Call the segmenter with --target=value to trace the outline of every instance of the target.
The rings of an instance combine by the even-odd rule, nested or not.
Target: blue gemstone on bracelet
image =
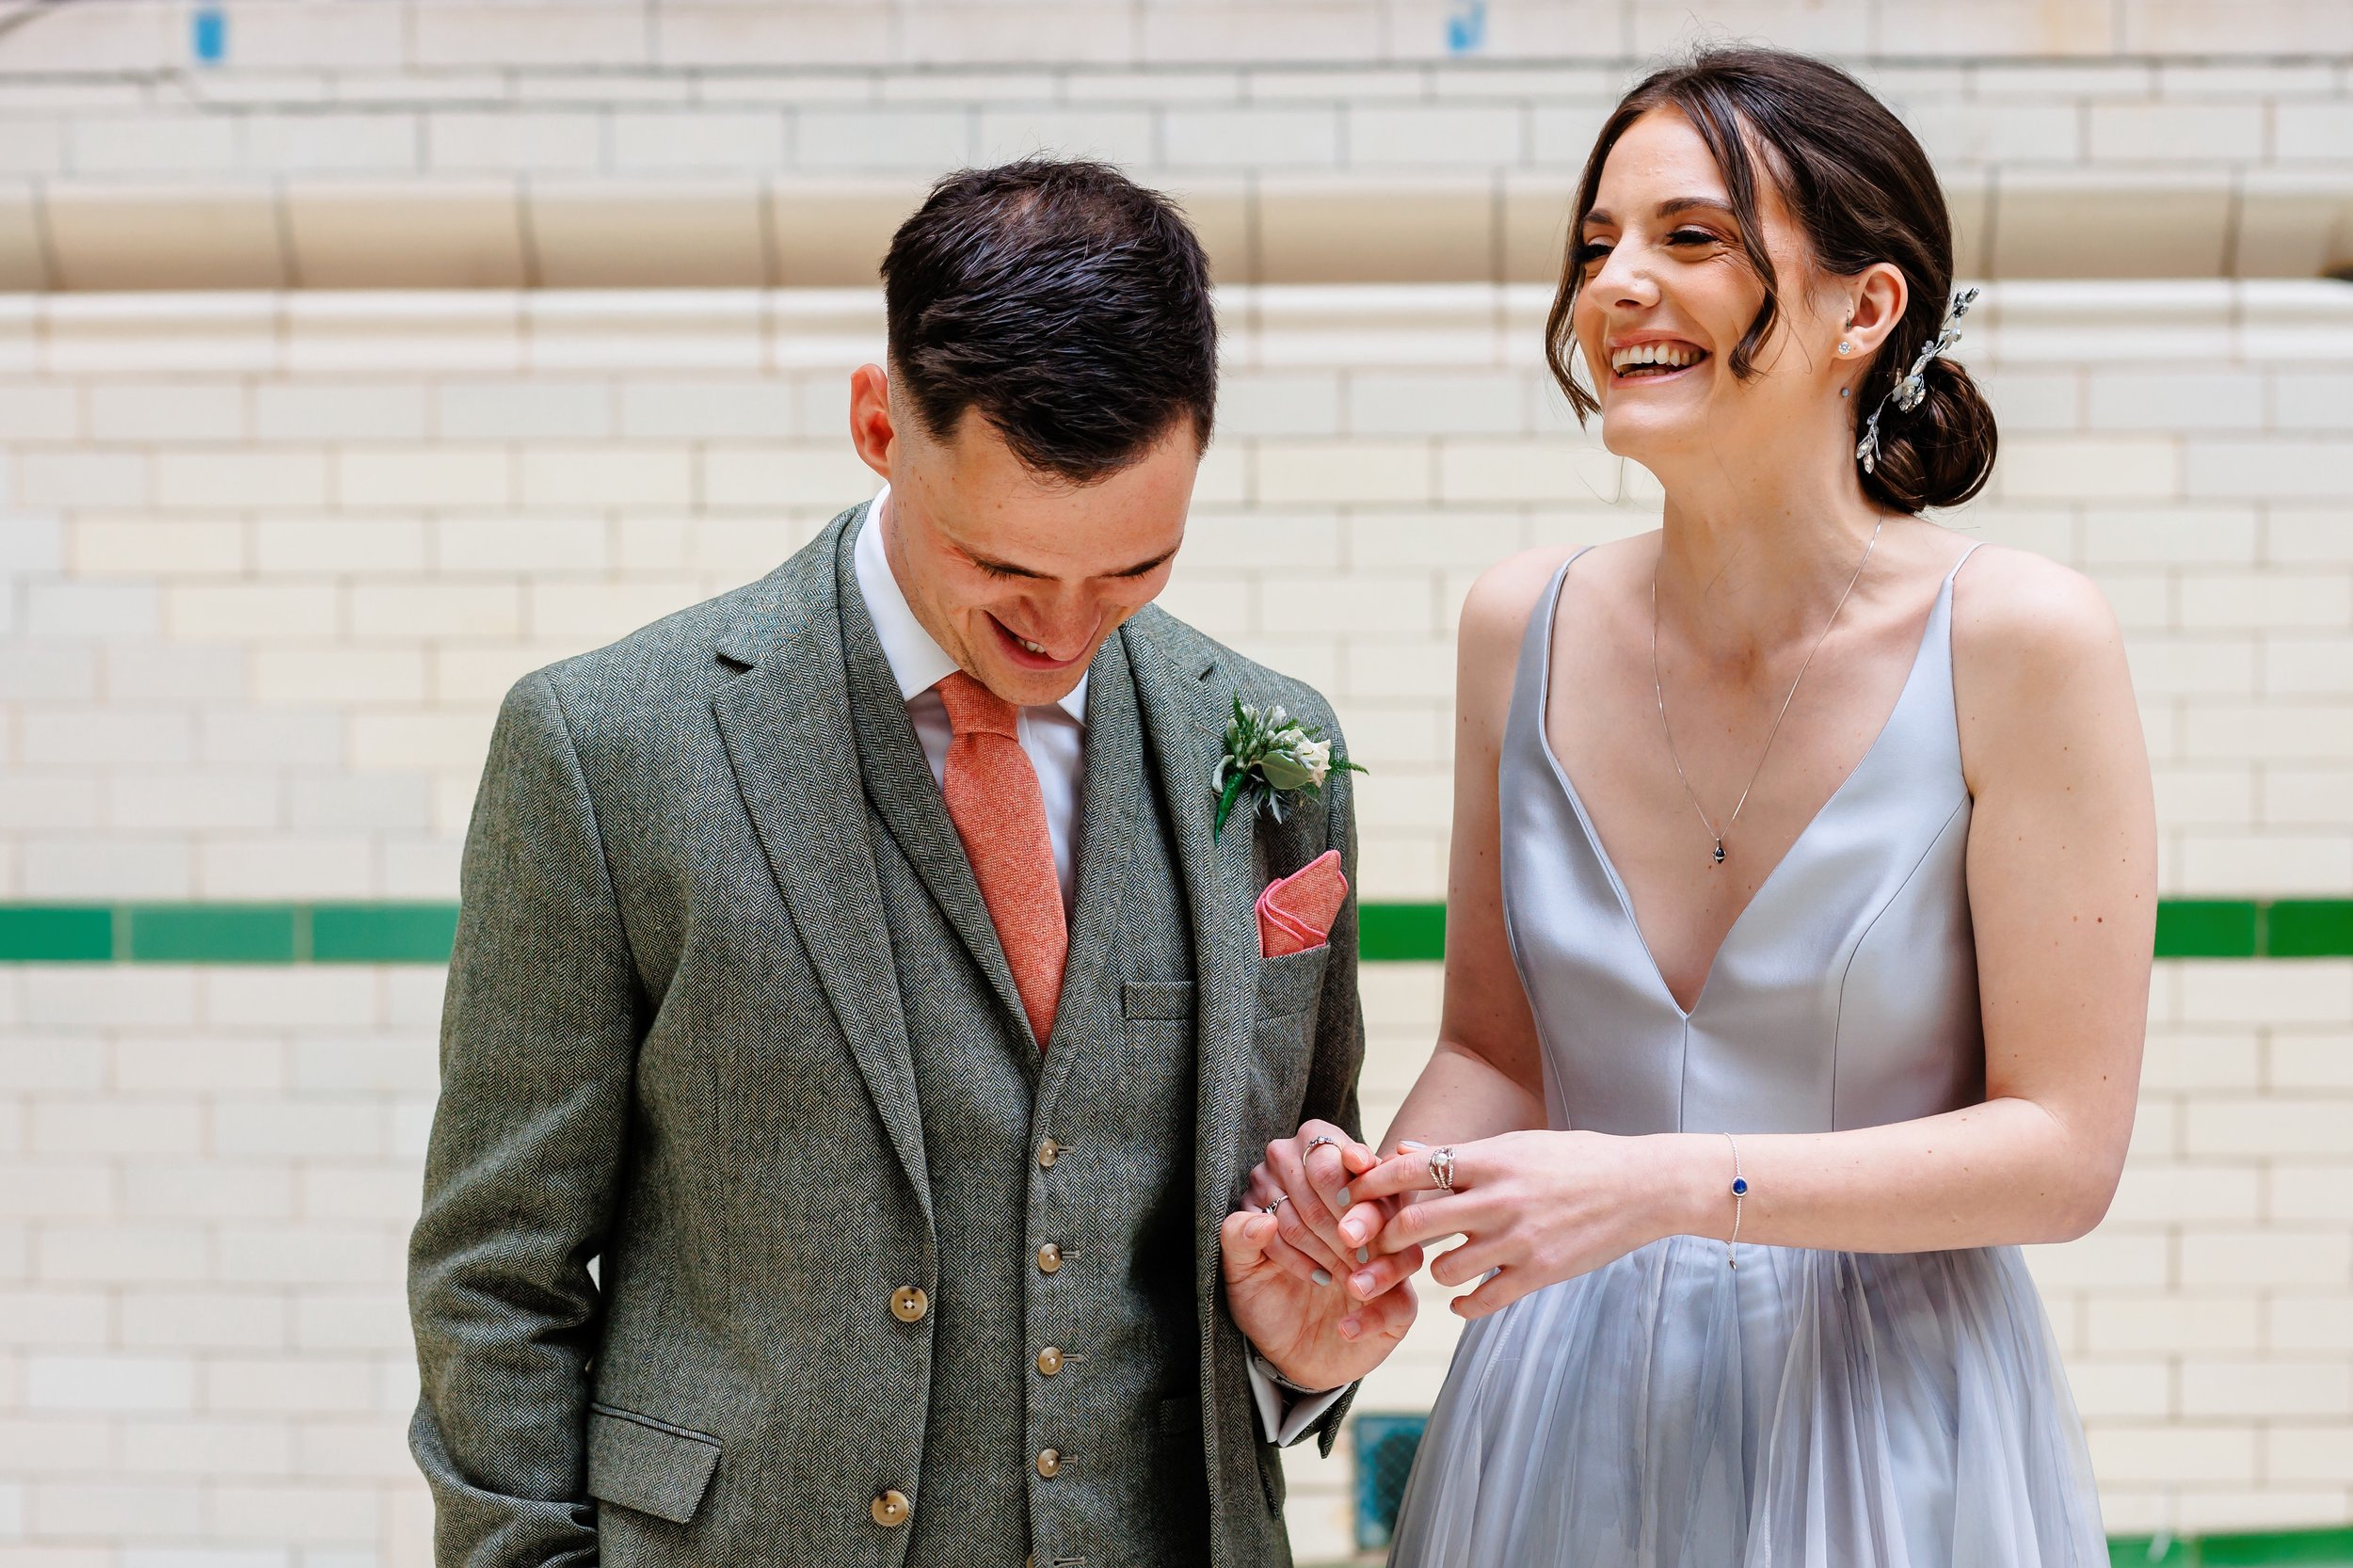
[[[1731,1189],[1735,1196],[1745,1196],[1750,1187],[1744,1177],[1737,1177]]]

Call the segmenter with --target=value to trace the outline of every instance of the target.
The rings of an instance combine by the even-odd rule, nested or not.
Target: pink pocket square
[[[1256,904],[1263,956],[1271,958],[1306,950],[1323,944],[1347,895],[1348,886],[1337,851],[1329,850],[1295,873],[1268,885]]]

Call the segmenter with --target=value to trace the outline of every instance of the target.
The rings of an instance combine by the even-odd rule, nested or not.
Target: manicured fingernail
[[[1337,1194],[1337,1203],[1344,1208],[1350,1205],[1352,1201],[1349,1188],[1343,1186]]]
[[[1360,1295],[1369,1295],[1374,1282],[1370,1272],[1360,1272],[1353,1276],[1352,1283]]]
[[[1398,1146],[1401,1152],[1405,1151],[1416,1151],[1425,1149],[1429,1145],[1417,1141],[1401,1141]]]
[[[1360,1246],[1356,1249],[1355,1259],[1359,1264],[1369,1263],[1369,1247]]]
[[[1332,1276],[1327,1272],[1320,1268],[1313,1271],[1312,1277],[1316,1284],[1320,1286],[1329,1286],[1332,1282]]]

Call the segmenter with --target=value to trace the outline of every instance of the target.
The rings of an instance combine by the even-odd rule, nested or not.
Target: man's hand
[[[1358,1380],[1387,1358],[1416,1319],[1417,1302],[1409,1279],[1402,1279],[1371,1300],[1360,1302],[1338,1284],[1317,1285],[1269,1255],[1270,1245],[1280,1247],[1275,1218],[1253,1208],[1227,1216],[1220,1234],[1229,1308],[1238,1326],[1264,1358],[1292,1383],[1319,1391]]]
[[[1376,1254],[1369,1245],[1391,1216],[1396,1201],[1353,1204],[1348,1183],[1378,1165],[1379,1156],[1335,1126],[1311,1119],[1295,1136],[1273,1142],[1250,1178],[1246,1208],[1226,1220],[1222,1240],[1228,1293],[1235,1319],[1263,1356],[1294,1383],[1321,1389],[1354,1380],[1384,1361],[1413,1322],[1417,1308],[1409,1279],[1422,1259],[1417,1248]]]

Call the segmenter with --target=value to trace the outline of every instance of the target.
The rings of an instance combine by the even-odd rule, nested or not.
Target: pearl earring
[[[1843,355],[1850,353],[1852,349],[1851,342],[1842,340],[1838,344],[1837,351]]]

